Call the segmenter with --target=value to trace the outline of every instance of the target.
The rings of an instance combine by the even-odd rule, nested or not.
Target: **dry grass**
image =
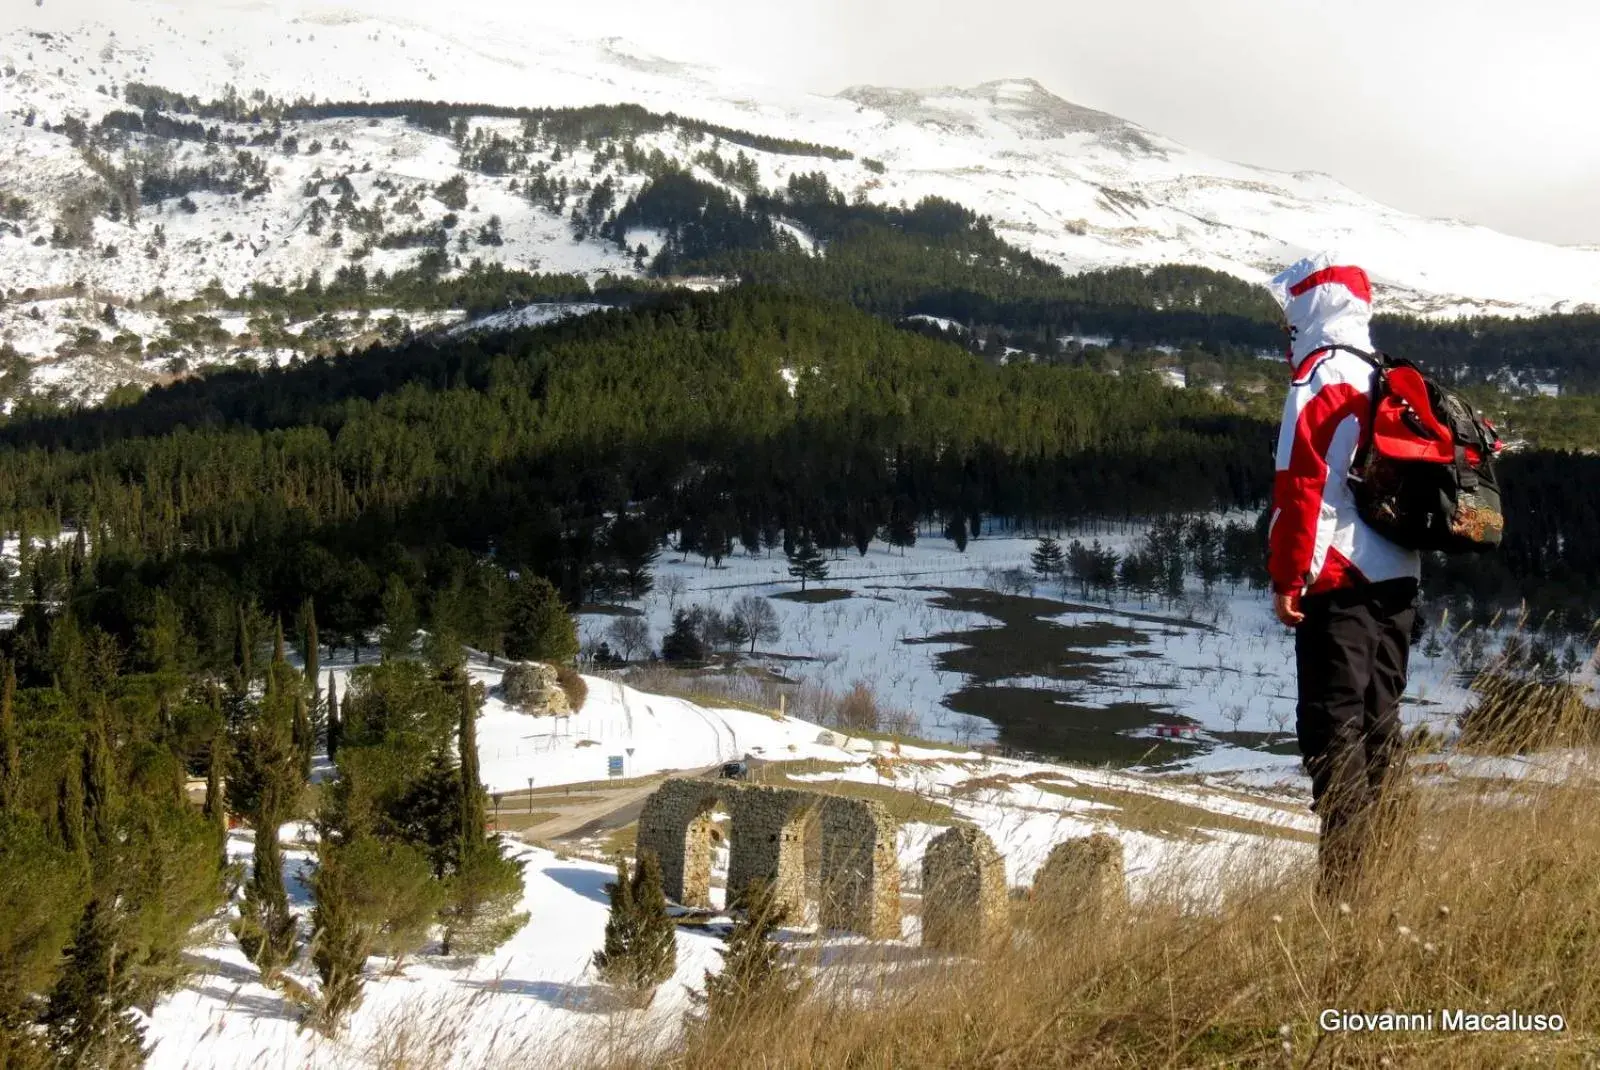
[[[714,1070],[725,1067],[861,1068],[1430,1067],[1591,1066],[1600,1044],[1600,832],[1593,782],[1466,781],[1424,789],[1401,786],[1374,835],[1380,848],[1359,887],[1340,905],[1315,898],[1308,868],[1275,869],[1241,855],[1221,877],[1225,896],[1214,909],[1197,911],[1181,886],[1156,887],[1118,922],[1025,925],[1006,948],[986,958],[950,961],[940,969],[882,973],[871,991],[823,984],[801,1005],[694,1032],[668,1057],[609,1050],[594,1065],[620,1070],[650,1066]],[[1325,1032],[1318,1019],[1325,1009],[1440,1013],[1452,1011],[1562,1015],[1565,1032]],[[1546,733],[1566,711],[1558,694],[1543,711],[1534,693],[1515,732]],[[1495,750],[1527,750],[1503,734]],[[1216,814],[1196,821],[1215,828]]]
[[[681,669],[662,664],[632,666],[615,672],[601,674],[642,691],[674,696],[703,705],[737,708],[776,717],[781,706],[787,716],[843,731],[852,736],[901,741],[923,746],[965,751],[971,748],[917,739],[910,731],[917,721],[907,711],[881,707],[868,691],[865,697],[872,705],[870,718],[863,716],[861,695],[837,692],[810,682],[795,683],[755,670],[726,671]],[[846,718],[863,722],[857,727],[846,726]]]
[[[559,816],[559,811],[537,811],[530,813],[525,811],[513,812],[502,811],[498,818],[499,830],[510,832],[533,828]],[[492,814],[490,818],[491,826],[495,823],[496,819]]]
[[[941,824],[953,824],[962,820],[947,804],[920,794],[887,785],[846,781],[816,781],[795,779],[784,769],[792,763],[781,763],[761,770],[761,783],[778,787],[791,786],[819,793],[878,802],[900,822],[914,821]],[[795,776],[805,774],[796,770]]]
[[[1063,783],[1046,777],[1030,777],[1026,781],[1043,791],[1100,804],[1113,809],[1105,818],[1120,827],[1162,836],[1189,839],[1205,839],[1207,830],[1228,831],[1315,843],[1317,838],[1314,833],[1298,828],[1259,821],[1187,804],[1167,797],[1115,788]]]

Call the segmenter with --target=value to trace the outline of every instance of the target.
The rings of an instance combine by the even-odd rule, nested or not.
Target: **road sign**
[[[621,777],[624,773],[624,759],[622,755],[612,755],[607,758],[608,766],[608,776],[613,777]]]

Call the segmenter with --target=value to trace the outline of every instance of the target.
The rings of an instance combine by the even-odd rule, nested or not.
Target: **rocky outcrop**
[[[565,716],[573,713],[569,697],[558,681],[558,674],[555,667],[545,662],[515,662],[504,671],[501,688],[505,703],[534,716]]]

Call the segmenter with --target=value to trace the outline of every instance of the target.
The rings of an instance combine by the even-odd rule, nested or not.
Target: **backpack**
[[[1399,545],[1413,550],[1458,553],[1484,552],[1500,546],[1504,523],[1494,458],[1503,445],[1493,425],[1462,398],[1424,375],[1415,364],[1380,353],[1368,353],[1348,347],[1335,347],[1356,354],[1373,367],[1372,410],[1350,470],[1349,481],[1359,515],[1375,531]]]

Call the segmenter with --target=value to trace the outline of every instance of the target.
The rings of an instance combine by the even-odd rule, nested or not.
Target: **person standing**
[[[1375,373],[1371,357],[1372,288],[1364,270],[1326,253],[1293,264],[1268,284],[1283,309],[1289,338],[1288,359],[1293,374],[1279,435],[1268,537],[1268,564],[1277,618],[1294,630],[1298,692],[1296,724],[1299,747],[1312,782],[1314,811],[1320,818],[1318,889],[1327,898],[1343,898],[1360,876],[1363,854],[1370,846],[1377,805],[1401,765],[1400,697],[1405,689],[1421,557],[1376,533],[1359,516],[1347,478],[1371,412]]]

